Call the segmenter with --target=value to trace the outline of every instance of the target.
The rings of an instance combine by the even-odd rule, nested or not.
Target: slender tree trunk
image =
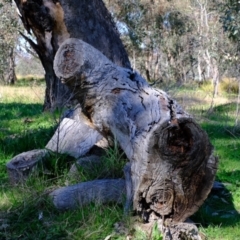
[[[213,58],[212,61],[212,65],[213,77],[212,81],[214,89],[213,87],[213,98],[216,98],[218,94],[218,92],[219,80],[220,80],[218,63],[217,63],[216,59]]]
[[[130,68],[130,63],[126,52],[120,39],[116,28],[113,22],[110,14],[107,10],[102,0],[44,0],[29,0],[23,1],[19,0],[15,0],[20,13],[23,24],[28,33],[34,35],[36,39],[36,43],[32,41],[29,37],[24,36],[37,53],[45,70],[46,88],[46,93],[44,105],[44,109],[47,110],[52,108],[64,106],[68,102],[74,97],[71,92],[56,76],[53,70],[53,62],[56,52],[63,41],[70,37],[79,38],[95,47],[115,63],[120,66]]]
[[[198,57],[198,78],[199,84],[202,84],[203,80],[202,76],[202,72],[201,61],[200,52],[199,50]]]
[[[15,61],[14,52],[14,48],[12,48],[14,47],[10,48],[9,52],[8,63],[7,74],[5,82],[9,85],[14,85],[16,81],[17,77],[16,79],[15,66]]]
[[[126,154],[131,163],[131,174],[133,197],[133,206],[147,221],[150,213],[154,212],[171,222],[183,221],[197,210],[206,198],[212,187],[216,172],[217,160],[213,155],[213,149],[206,134],[195,122],[188,113],[184,112],[181,107],[164,92],[151,88],[141,76],[129,69],[116,66],[98,51],[89,45],[77,39],[69,39],[61,45],[56,55],[54,63],[54,69],[57,75],[75,94],[82,107],[83,112],[96,129],[105,136],[111,135],[115,137]]]
[[[239,77],[237,78],[238,82],[238,94],[236,106],[236,114],[235,123],[235,127],[238,127],[239,125],[239,121],[240,109],[239,111],[240,105],[240,79]]]

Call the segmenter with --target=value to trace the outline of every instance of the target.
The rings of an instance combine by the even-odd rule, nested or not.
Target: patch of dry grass
[[[25,87],[5,86],[0,86],[0,102],[15,102],[34,103],[43,103],[44,99],[45,87],[43,86]]]

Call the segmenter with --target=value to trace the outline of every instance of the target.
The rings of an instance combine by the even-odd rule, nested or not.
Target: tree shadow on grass
[[[240,215],[238,209],[235,208],[233,201],[233,197],[230,188],[235,188],[234,184],[228,183],[220,183],[222,187],[218,188],[213,188],[206,201],[200,208],[197,213],[196,213],[190,218],[198,225],[204,227],[208,227],[209,225],[214,226],[228,227],[229,226],[233,227],[240,224]],[[239,177],[240,175],[240,171],[238,171]]]
[[[36,104],[28,103],[30,104],[24,103],[13,102],[11,103],[0,103],[0,110],[1,108],[0,115],[0,121],[5,120],[9,120],[22,118],[27,117],[32,117],[36,115],[38,115],[42,113],[42,104],[40,104],[34,103]]]
[[[219,155],[219,161],[222,165],[217,174],[217,181],[221,181],[223,183],[222,188],[212,190],[204,204],[200,208],[198,212],[191,217],[192,220],[203,227],[213,226],[230,227],[239,226],[240,222],[240,217],[239,210],[234,205],[234,200],[236,203],[236,193],[239,188],[238,183],[240,180],[240,169],[234,171],[224,170],[222,166],[226,166],[228,170],[238,165],[240,150],[240,128],[234,126],[234,112],[237,104],[233,102],[232,103],[224,104],[214,107],[212,113],[202,113],[206,120],[201,124],[202,128],[206,131],[215,148],[216,154]]]
[[[221,121],[217,122],[213,121],[214,122],[205,122],[201,124],[201,126],[207,133],[210,138],[227,139],[232,140],[230,139],[235,139],[239,137],[240,137],[240,128],[233,126],[232,126],[229,124],[222,123]]]
[[[2,139],[0,139],[0,151],[2,150],[5,154],[10,155],[14,155],[27,151],[35,149],[39,149],[44,148],[54,133],[55,129],[55,127],[51,127],[47,128],[40,128],[33,130],[27,130],[20,135],[11,135]]]
[[[197,108],[193,110],[193,114],[197,116],[201,116],[202,118],[214,121],[220,122],[225,124],[235,120],[236,106],[236,102],[234,101],[230,103],[220,104],[216,106],[211,109],[210,108],[208,109],[203,110],[201,109],[197,109]]]
[[[11,155],[13,156],[22,152],[34,149],[44,148],[47,143],[54,133],[56,122],[53,117],[52,113],[42,113],[42,104],[18,103],[12,102],[14,103],[0,103],[0,153],[4,153],[6,155]]]
[[[203,129],[207,132],[210,137],[221,139],[222,138],[227,139],[231,139],[240,137],[240,129],[238,126],[234,126],[235,122],[235,119],[236,103],[232,102],[232,103],[223,104],[215,107],[213,109],[211,112],[206,111],[198,110],[195,111],[197,115],[201,115],[202,119],[201,121],[202,123],[201,125]]]

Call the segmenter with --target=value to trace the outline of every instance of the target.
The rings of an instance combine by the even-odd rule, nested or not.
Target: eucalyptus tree
[[[35,42],[25,34],[21,34],[31,45],[38,54],[45,69],[47,86],[45,102],[45,109],[64,105],[74,97],[81,106],[81,110],[84,120],[78,122],[82,129],[90,128],[108,139],[114,137],[130,161],[126,166],[129,170],[126,176],[127,200],[142,217],[146,222],[153,215],[162,220],[164,226],[170,226],[169,231],[175,232],[175,224],[184,221],[198,209],[211,190],[216,172],[217,160],[213,154],[213,148],[208,139],[207,135],[181,107],[163,91],[153,88],[136,72],[132,69],[127,55],[111,17],[102,1],[98,0],[24,0],[15,0],[19,10],[22,21],[27,32],[35,36]],[[132,1],[129,7],[137,6],[139,11],[126,14],[128,26],[132,26],[136,23],[143,21],[145,30],[141,36],[140,26],[132,31],[132,42],[147,55],[154,53],[159,46],[152,29],[158,29],[163,36],[163,19],[159,20],[159,27],[156,22],[151,21],[151,17],[160,16],[154,12],[157,5],[153,3]],[[88,151],[98,139],[93,140],[91,133],[84,134],[75,127],[71,137],[81,135],[85,140],[77,140],[72,144],[81,150]],[[177,25],[178,13],[169,23],[171,27],[168,34],[175,34],[180,37],[183,31],[182,24]],[[77,190],[66,202],[75,202],[82,194]],[[54,141],[59,149],[60,127],[57,131],[58,140]],[[151,7],[153,11],[149,15],[145,12],[146,6]],[[84,196],[88,196],[92,189],[90,188],[83,192]],[[139,41],[135,38],[134,34],[141,37]],[[181,14],[179,21],[183,20]],[[102,192],[100,188],[97,192]]]
[[[188,0],[176,2],[161,0],[148,1],[144,0],[130,0],[120,1],[117,0],[113,1],[105,1],[112,12],[115,19],[126,26],[127,31],[125,31],[122,39],[127,47],[128,52],[135,67],[142,72],[145,72],[145,75],[148,80],[171,81],[174,79],[178,82],[186,81],[187,77],[191,73],[195,64],[195,60],[193,56],[194,44],[194,37],[191,36],[194,30],[192,22],[193,22],[192,14],[190,13],[191,9],[185,8],[191,3]]]
[[[56,52],[63,41],[71,37],[78,38],[90,44],[99,50],[118,65],[130,68],[130,63],[127,54],[119,37],[119,35],[111,16],[101,0],[80,0],[82,1],[73,0],[69,1],[65,0],[38,0],[34,1],[30,0],[23,1],[19,0],[14,0],[17,6],[24,26],[28,34],[21,34],[27,40],[38,55],[45,70],[46,90],[44,106],[44,110],[49,110],[58,107],[62,107],[72,102],[74,97],[67,87],[61,83],[60,79],[56,77],[53,68],[53,62]],[[34,42],[31,38],[35,38]],[[32,35],[30,38],[28,35]]]
[[[234,46],[234,51],[230,52],[229,50],[226,57],[228,61],[231,65],[235,67],[232,72],[232,76],[236,78],[238,82],[238,97],[236,111],[236,116],[235,125],[239,127],[240,107],[240,54],[240,2],[236,0],[227,0],[222,3],[222,14],[221,19],[223,27],[229,38],[233,44]]]
[[[229,47],[228,46],[228,51],[226,51],[225,57],[229,64],[237,66],[236,67],[238,71],[239,69],[240,45],[240,14],[239,16],[240,10],[240,2],[236,0],[229,0],[225,1],[222,1],[220,14],[220,18],[222,25],[224,31],[227,35],[233,46]],[[236,73],[236,69],[235,68],[230,74],[234,74],[234,70]]]
[[[15,6],[10,2],[8,1],[1,0],[0,3],[0,80],[5,83],[8,84],[14,84],[15,80],[16,80],[15,69],[15,51],[16,43],[18,39],[18,32],[19,28],[18,19]]]
[[[127,30],[123,31],[122,38],[134,66],[142,72],[144,72],[148,80],[163,80],[167,82],[174,81],[181,83],[194,80],[201,83],[205,80],[211,79],[216,86],[219,81],[219,77],[223,72],[224,62],[222,56],[228,47],[225,34],[224,35],[219,20],[220,16],[218,11],[220,0],[211,1],[207,0],[189,0],[177,1],[155,0],[150,1],[144,0],[127,0],[123,1],[117,0],[107,1],[105,1],[115,19]]]

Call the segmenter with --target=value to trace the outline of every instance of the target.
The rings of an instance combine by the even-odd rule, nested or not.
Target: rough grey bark
[[[16,81],[17,77],[16,79],[15,66],[15,62],[14,49],[12,46],[9,51],[8,61],[8,65],[7,74],[5,82],[9,85],[14,85]]]
[[[124,168],[125,183],[126,187],[126,200],[125,204],[124,209],[125,214],[128,214],[132,209],[133,194],[133,190],[131,174],[131,164],[129,163],[127,163]]]
[[[37,168],[39,164],[40,163],[41,163],[49,156],[49,152],[47,150],[43,149],[37,149],[19,154],[10,160],[6,165],[9,179],[11,184],[16,184],[25,181]]]
[[[53,60],[56,52],[63,41],[70,37],[74,37],[82,39],[98,49],[110,59],[118,65],[130,68],[130,63],[126,52],[124,48],[110,14],[107,10],[102,0],[59,0],[35,0],[37,1],[29,0],[24,1],[20,0],[15,0],[17,6],[21,15],[20,16],[25,28],[29,34],[33,34],[36,38],[36,44],[28,37],[23,35],[37,53],[45,70],[46,89],[44,109],[50,109],[54,107],[66,105],[74,96],[65,85],[62,84],[56,76],[53,70]]]
[[[56,208],[60,210],[64,210],[73,209],[77,207],[81,207],[92,202],[94,202],[98,204],[102,204],[111,202],[122,203],[124,202],[125,188],[125,181],[122,179],[105,179],[103,180],[97,180],[86,182],[81,183],[74,185],[66,187],[60,188],[52,192],[50,195]]]
[[[115,137],[126,154],[131,163],[131,175],[133,190],[133,208],[142,214],[147,222],[150,213],[154,212],[171,221],[176,222],[183,221],[197,210],[206,198],[213,184],[218,160],[213,155],[213,149],[206,134],[191,117],[172,99],[163,91],[151,88],[139,74],[129,69],[122,68],[114,64],[97,50],[80,40],[76,39],[68,39],[60,47],[55,57],[54,68],[56,74],[71,90],[81,104],[83,112],[94,127],[104,136],[111,135]]]

